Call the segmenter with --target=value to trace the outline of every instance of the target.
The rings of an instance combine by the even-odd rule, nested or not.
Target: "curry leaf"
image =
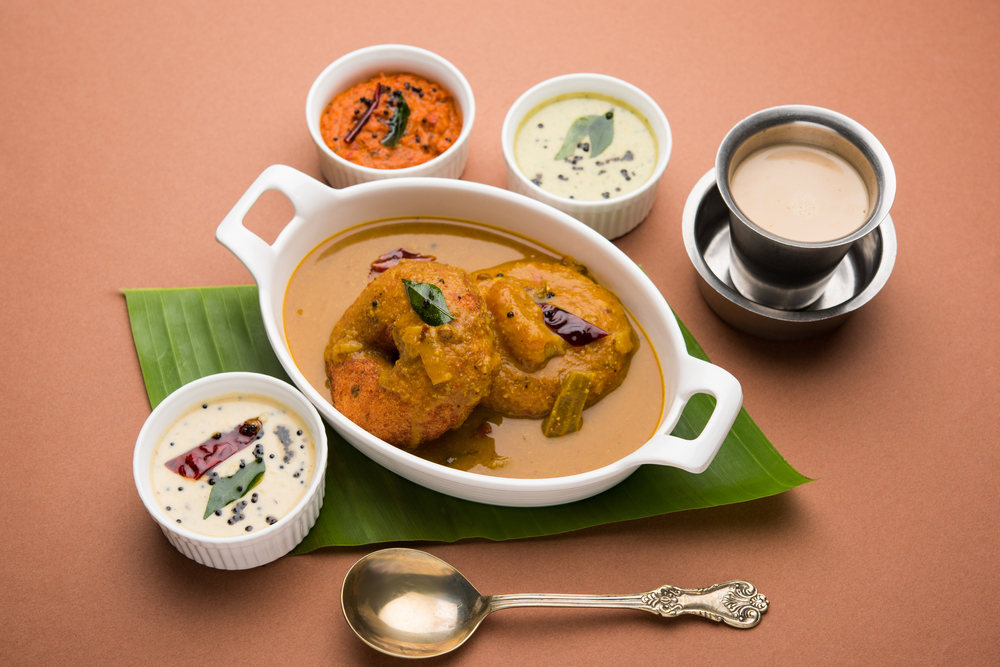
[[[387,135],[380,143],[387,147],[395,147],[403,136],[405,132],[410,112],[410,108],[401,96],[396,98],[396,104],[394,114],[388,122],[389,131]]]
[[[577,118],[570,127],[562,145],[554,160],[559,160],[564,159],[573,155],[577,146],[588,133],[589,127],[594,117],[591,116]]]
[[[455,319],[451,314],[442,291],[435,285],[410,281],[406,279],[402,279],[406,289],[410,302],[422,321],[431,326],[439,326]]]
[[[614,128],[613,111],[610,110],[603,115],[596,117],[589,127],[589,136],[591,141],[590,152],[591,157],[596,157],[605,151],[612,142],[614,137]]]
[[[250,463],[246,464],[229,477],[220,477],[213,485],[203,519],[206,519],[218,510],[241,498],[253,488],[257,486],[264,476],[266,467],[262,458],[258,457]]]
[[[570,127],[562,146],[554,159],[561,160],[572,156],[584,137],[589,137],[590,143],[588,151],[591,158],[599,155],[612,143],[614,136],[614,128],[613,111],[609,111],[604,114],[587,116],[577,118]]]

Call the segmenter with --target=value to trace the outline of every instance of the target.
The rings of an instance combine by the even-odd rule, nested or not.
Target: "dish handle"
[[[284,165],[272,165],[263,171],[226,216],[217,229],[216,240],[231,251],[253,275],[258,285],[269,285],[277,255],[272,247],[243,225],[244,217],[266,191],[275,190],[286,196],[292,203],[297,217],[307,217],[328,203],[332,190],[306,174]]]
[[[676,395],[686,404],[695,394],[704,393],[712,395],[717,402],[708,422],[698,437],[692,440],[687,440],[665,433],[654,436],[648,444],[637,452],[636,463],[648,463],[673,466],[693,473],[701,473],[709,466],[729,432],[742,406],[742,388],[736,378],[722,368],[690,356],[686,356],[679,371],[679,384]]]

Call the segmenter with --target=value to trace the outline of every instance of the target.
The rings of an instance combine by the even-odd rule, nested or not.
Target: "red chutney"
[[[356,85],[333,98],[324,111],[320,120],[321,133],[327,146],[341,157],[358,165],[380,169],[396,169],[415,166],[427,162],[444,152],[456,142],[462,127],[462,117],[451,94],[439,85],[416,75],[405,73],[386,74],[382,73]],[[384,144],[392,131],[394,118],[398,121],[401,110],[400,100],[404,101],[410,112],[401,134],[393,147]],[[352,132],[377,100],[377,104],[359,132]]]

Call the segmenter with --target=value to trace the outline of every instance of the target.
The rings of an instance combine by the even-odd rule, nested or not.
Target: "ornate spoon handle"
[[[611,595],[493,595],[490,600],[490,611],[527,606],[621,608],[643,610],[669,618],[690,613],[739,628],[749,628],[758,624],[769,605],[766,597],[758,593],[754,585],[744,581],[733,581],[700,589],[684,589],[671,586],[664,586],[644,594],[619,596]]]

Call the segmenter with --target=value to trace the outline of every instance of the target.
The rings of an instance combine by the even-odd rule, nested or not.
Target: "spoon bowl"
[[[482,596],[468,580],[450,565],[425,552],[409,549],[398,548],[378,551],[359,560],[346,575],[342,591],[342,605],[347,622],[358,636],[371,647],[387,654],[413,658],[434,656],[449,652],[464,643],[490,611],[490,598]]]
[[[695,614],[739,628],[755,627],[769,604],[749,582],[735,581],[700,589],[683,589],[667,585],[640,595],[500,595],[484,596],[454,567],[425,552],[403,548],[379,550],[362,558],[347,573],[342,590],[342,606],[347,622],[360,639],[378,651],[399,657],[422,658],[444,654],[461,646],[492,611],[523,606],[591,607],[636,609],[671,617],[683,614]]]

